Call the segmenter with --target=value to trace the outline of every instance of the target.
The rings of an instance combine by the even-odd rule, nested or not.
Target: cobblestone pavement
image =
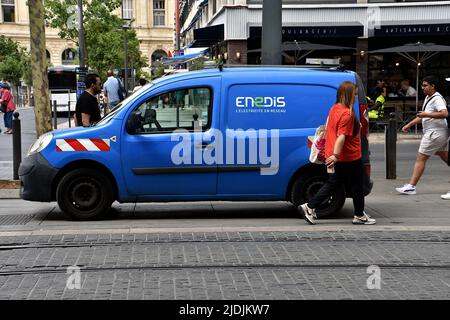
[[[170,300],[211,299],[265,300],[272,299],[450,299],[450,232],[345,231],[341,232],[254,232],[127,234],[66,235],[15,237],[0,237],[0,299],[166,299]],[[68,266],[79,266],[81,271],[80,289],[70,289],[65,286],[71,274],[66,271]],[[380,268],[380,289],[369,289],[367,284],[372,274],[367,271],[372,264]]]

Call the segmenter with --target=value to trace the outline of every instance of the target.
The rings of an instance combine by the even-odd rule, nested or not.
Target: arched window
[[[46,49],[46,53],[47,63],[50,64],[51,62],[51,56],[49,51],[47,50]]]
[[[70,48],[65,50],[64,50],[62,54],[62,64],[65,65],[71,65],[75,64],[75,60],[78,58],[78,54],[77,50]]]
[[[163,59],[167,59],[168,55],[167,54],[164,50],[158,50],[154,51],[151,57],[151,60],[152,64],[156,61],[162,61]]]

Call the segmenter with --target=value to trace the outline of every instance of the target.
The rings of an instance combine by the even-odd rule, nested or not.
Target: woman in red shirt
[[[327,122],[325,152],[327,170],[329,174],[329,179],[313,198],[307,203],[300,205],[306,221],[311,224],[315,224],[316,215],[315,208],[325,201],[328,197],[332,196],[338,188],[342,188],[345,183],[351,186],[353,199],[354,211],[354,215],[353,224],[374,224],[377,222],[364,212],[363,176],[364,174],[362,160],[360,133],[361,126],[354,112],[354,105],[357,93],[357,87],[351,81],[344,81],[338,88],[336,102],[330,110]]]
[[[7,134],[12,134],[12,122],[13,112],[15,111],[16,107],[14,103],[12,94],[11,93],[7,88],[7,87],[4,83],[0,83],[0,95],[1,93],[0,103],[6,105],[6,111],[4,114],[4,122],[6,130],[4,133]]]

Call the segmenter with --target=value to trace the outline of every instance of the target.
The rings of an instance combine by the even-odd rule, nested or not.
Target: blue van
[[[81,127],[58,130],[43,135],[34,143],[19,169],[22,199],[43,202],[57,201],[61,209],[69,218],[81,220],[97,219],[107,214],[112,202],[155,202],[221,200],[244,201],[290,201],[296,206],[307,201],[327,180],[326,166],[309,163],[311,139],[316,128],[325,122],[330,108],[335,103],[337,87],[346,80],[356,83],[359,89],[355,110],[363,126],[361,132],[365,170],[365,195],[369,194],[371,189],[366,96],[361,81],[355,72],[326,69],[273,67],[242,67],[196,71],[164,77],[149,84],[120,103],[117,108],[91,127]],[[349,188],[341,188],[317,209],[318,215],[325,216],[339,211],[349,195]]]

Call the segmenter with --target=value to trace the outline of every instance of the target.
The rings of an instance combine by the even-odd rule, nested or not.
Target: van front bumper
[[[22,162],[19,168],[19,177],[21,182],[20,197],[25,200],[33,201],[48,202],[52,201],[52,183],[58,171],[58,169],[50,165],[48,161],[39,153],[35,153],[25,158]]]

